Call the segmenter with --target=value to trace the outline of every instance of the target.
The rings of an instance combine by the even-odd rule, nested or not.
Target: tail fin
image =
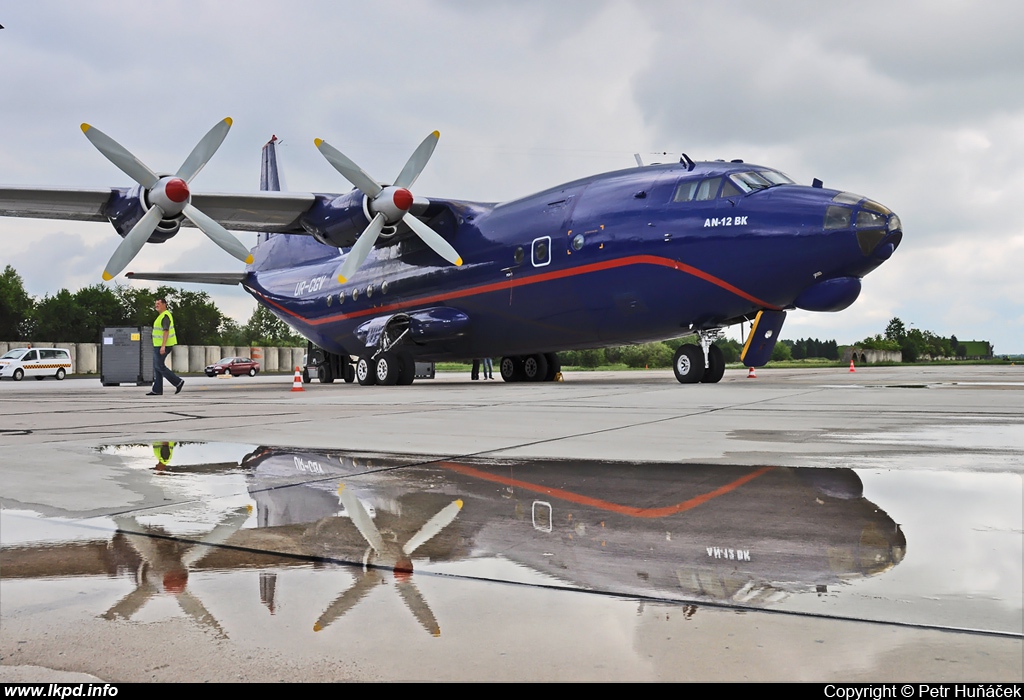
[[[278,138],[274,134],[269,141],[265,144],[262,150],[260,186],[260,191],[285,191],[283,175],[279,168],[277,153]],[[276,234],[270,233],[258,233],[257,238],[258,243],[263,243]]]
[[[264,146],[262,152],[260,187],[260,191],[284,191],[285,189],[283,176],[279,169],[276,147],[277,148],[278,140],[275,134]]]

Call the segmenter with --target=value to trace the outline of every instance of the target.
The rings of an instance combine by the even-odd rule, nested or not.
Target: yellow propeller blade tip
[[[435,138],[439,138],[440,134],[439,135],[439,131],[435,130],[432,134]]]
[[[91,128],[92,128],[89,124],[85,123],[81,123],[81,130],[85,133]]]
[[[245,263],[247,264],[251,264],[254,262],[254,258],[251,254],[246,258]]]
[[[253,506],[250,504],[246,506],[247,510],[247,512],[251,514],[253,511]]]
[[[463,264],[463,260],[460,256],[455,262],[454,264],[457,266],[461,266]]]
[[[316,147],[318,148],[324,143],[323,139],[317,138],[315,138],[314,141]]]
[[[233,125],[233,121],[231,117],[227,117],[223,120],[229,127]]]
[[[106,281],[110,281],[113,277],[106,271],[104,271],[102,275],[103,280]]]
[[[340,495],[343,490],[344,490],[345,486],[344,484],[340,484],[337,490],[337,493]]]
[[[337,278],[338,282],[342,284],[345,284],[347,281],[348,280],[344,277],[339,275]]]
[[[458,508],[461,510],[463,506],[463,502],[462,499],[458,499],[454,502],[456,503]]]
[[[319,622],[314,624],[313,629],[314,632],[318,632],[322,630],[323,628],[320,624]]]

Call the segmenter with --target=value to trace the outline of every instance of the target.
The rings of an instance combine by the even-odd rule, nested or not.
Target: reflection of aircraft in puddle
[[[363,558],[364,569],[363,574],[352,587],[341,594],[324,612],[313,627],[318,631],[343,615],[379,584],[385,582],[382,568],[392,570],[399,595],[420,624],[434,636],[440,636],[440,628],[429,606],[424,599],[412,579],[413,568],[412,555],[424,544],[438,534],[455,519],[463,505],[462,500],[455,500],[440,510],[407,539],[400,541],[390,533],[382,534],[377,528],[370,514],[360,500],[342,484],[338,490],[339,497],[349,517],[368,545]]]
[[[860,479],[853,470],[677,464],[608,464],[573,461],[498,462],[491,460],[428,461],[421,458],[290,450],[260,447],[232,467],[247,474],[249,495],[256,501],[257,528],[238,530],[221,541],[229,546],[194,560],[189,568],[233,569],[261,567],[261,599],[273,613],[277,570],[302,563],[341,562],[361,567],[353,584],[324,609],[314,628],[321,629],[341,618],[391,573],[400,596],[424,629],[436,634],[439,624],[412,580],[412,560],[421,572],[428,563],[504,559],[550,577],[568,587],[690,603],[709,603],[766,608],[795,593],[819,591],[887,570],[903,559],[906,543],[901,529],[885,512],[863,497]],[[4,548],[3,578],[110,572],[110,564],[77,562],[76,555],[49,559],[50,567],[30,566],[32,547]],[[196,465],[196,474],[209,474],[204,465]]]
[[[230,512],[209,532],[197,541],[185,545],[178,539],[172,539],[157,528],[141,525],[134,517],[126,515],[113,517],[118,529],[115,537],[120,534],[140,558],[135,574],[136,588],[103,614],[104,619],[130,619],[147,601],[160,592],[174,595],[182,611],[199,624],[212,630],[219,636],[226,636],[220,625],[199,599],[187,590],[188,572],[239,530],[252,512],[251,506]]]

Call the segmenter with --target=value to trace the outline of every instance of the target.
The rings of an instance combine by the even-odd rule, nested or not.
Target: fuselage
[[[419,359],[436,360],[551,352],[659,340],[730,325],[766,309],[841,310],[857,299],[861,278],[888,258],[903,237],[898,218],[876,202],[834,190],[796,185],[772,169],[738,162],[708,162],[693,164],[655,165],[598,175],[499,205],[434,199],[419,217],[456,247],[465,263],[458,268],[447,263],[415,237],[399,229],[381,240],[357,273],[343,285],[333,276],[341,260],[337,248],[307,236],[280,234],[261,236],[245,287],[254,297],[319,346],[338,354],[360,355],[367,350],[358,330],[374,318],[433,309],[450,310],[449,329],[406,346]],[[334,198],[325,195],[302,224],[328,242],[334,230],[367,224],[356,192]]]

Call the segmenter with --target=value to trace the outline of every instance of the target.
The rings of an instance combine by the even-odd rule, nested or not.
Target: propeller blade
[[[217,637],[226,639],[227,635],[217,620],[207,609],[199,599],[186,590],[179,593],[176,597],[180,607],[186,614],[202,627],[205,627],[213,631]]]
[[[183,215],[191,221],[216,244],[231,255],[250,265],[253,261],[253,257],[241,242],[231,234],[220,224],[202,212],[190,203],[187,203],[182,211]]]
[[[88,124],[82,123],[81,129],[90,142],[111,162],[123,172],[144,188],[149,189],[157,184],[159,177],[125,148],[104,133]]]
[[[188,183],[197,175],[219,148],[227,134],[232,124],[232,119],[229,117],[217,123],[199,142],[177,171],[176,176]]]
[[[358,238],[340,267],[336,270],[335,274],[339,282],[343,284],[352,277],[365,260],[378,237],[385,223],[385,218],[383,214],[378,213]]]
[[[402,188],[411,188],[429,160],[437,144],[439,137],[439,132],[435,131],[426,137],[409,159],[393,185]]]
[[[462,258],[452,246],[442,237],[417,218],[408,213],[403,216],[403,222],[407,224],[424,242],[443,258],[449,262],[457,266],[461,266],[463,262]]]
[[[366,541],[379,555],[384,549],[383,540],[372,519],[356,496],[341,483],[338,490],[339,498],[353,523]]]
[[[252,506],[250,505],[229,514],[216,525],[208,534],[201,538],[200,542],[194,545],[182,556],[181,561],[184,567],[189,570],[217,547],[225,542],[240,529],[248,519],[252,511]]]
[[[371,177],[349,158],[321,139],[315,139],[316,146],[332,166],[350,182],[367,196],[371,198],[375,197],[383,188]]]
[[[113,620],[118,618],[129,619],[157,592],[156,587],[150,583],[146,582],[142,582],[136,588],[121,599],[100,616],[104,619]]]
[[[463,501],[459,499],[449,504],[426,522],[403,546],[403,551],[410,556],[417,548],[434,537],[455,520],[463,505]]]
[[[429,606],[410,576],[397,580],[396,587],[404,603],[423,628],[434,637],[439,637],[441,633],[440,627]]]
[[[380,584],[382,577],[379,571],[371,569],[362,574],[355,584],[337,597],[326,609],[314,625],[313,630],[320,631],[345,614],[351,609],[370,592]]]
[[[138,253],[147,241],[163,216],[163,211],[154,204],[124,238],[109,260],[102,276],[105,281],[109,281],[123,270]]]

